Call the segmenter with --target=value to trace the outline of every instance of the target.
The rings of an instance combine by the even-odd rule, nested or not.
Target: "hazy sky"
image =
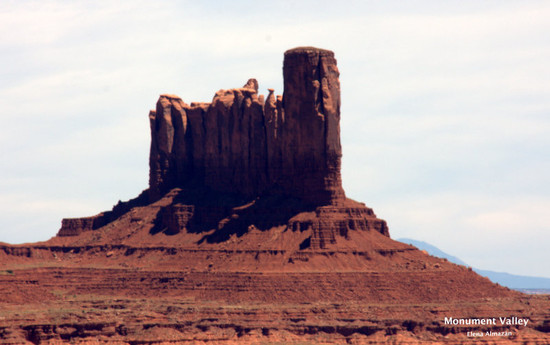
[[[377,215],[388,221],[392,238],[407,237],[430,243],[478,268],[550,277],[550,5],[548,1],[346,1],[314,1],[305,1],[0,1],[0,241],[18,243],[45,240],[55,235],[63,217],[89,216],[111,208],[117,201],[131,199],[148,186],[149,113],[161,93],[176,93],[186,101],[209,101],[219,88],[241,87],[250,76],[258,79],[262,94],[272,87],[281,95],[283,51],[303,44],[334,50],[341,74],[342,108],[343,179],[347,195],[374,208]]]

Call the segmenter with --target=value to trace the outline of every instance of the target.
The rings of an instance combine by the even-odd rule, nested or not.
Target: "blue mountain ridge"
[[[472,269],[477,273],[488,278],[493,282],[509,288],[522,291],[545,290],[549,290],[543,292],[550,292],[550,283],[550,278],[515,275],[503,272],[498,272],[473,268]],[[451,262],[459,265],[470,266],[458,258],[444,252],[438,248],[426,242],[405,238],[401,238],[396,241],[398,241],[412,245],[421,250],[424,250],[433,256],[444,258]]]

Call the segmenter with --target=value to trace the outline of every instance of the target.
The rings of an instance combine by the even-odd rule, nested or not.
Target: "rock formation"
[[[298,198],[314,205],[336,204],[345,199],[340,172],[341,149],[339,128],[340,112],[340,89],[336,61],[332,52],[313,48],[296,48],[285,53],[283,72],[284,76],[284,97],[275,97],[272,89],[264,102],[264,97],[258,95],[258,82],[252,78],[241,88],[217,91],[212,103],[184,103],[178,96],[162,95],[157,103],[156,110],[150,112],[152,142],[150,157],[150,194],[153,199],[157,199],[173,188],[194,185],[204,186],[216,191],[238,194],[251,198],[267,193],[277,193]]]
[[[149,115],[152,137],[150,157],[149,188],[130,201],[118,203],[113,209],[91,217],[63,220],[58,236],[44,242],[19,245],[0,244],[0,344],[164,344],[168,343],[201,344],[391,344],[482,344],[550,344],[550,299],[546,296],[527,296],[492,283],[464,266],[458,266],[391,239],[385,221],[378,219],[366,205],[346,198],[341,184],[340,165],[342,154],[339,135],[340,93],[336,63],[332,52],[308,47],[286,51],[284,63],[284,95],[276,97],[272,89],[266,97],[258,95],[258,82],[252,78],[241,88],[217,91],[211,103],[185,103],[177,96],[163,94]],[[513,317],[529,318],[528,326],[448,324],[444,319]],[[469,332],[499,332],[505,335],[475,339]]]
[[[186,103],[176,95],[161,95],[154,110],[149,113],[151,132],[149,187],[139,198],[118,206],[109,213],[87,218],[63,220],[59,236],[72,236],[102,227],[128,211],[131,207],[154,202],[176,188],[182,189],[180,195],[160,212],[156,230],[174,234],[181,231],[219,230],[210,240],[224,240],[232,233],[242,234],[251,227],[265,229],[285,223],[293,231],[308,231],[312,234],[300,248],[325,248],[339,236],[347,238],[349,230],[376,231],[388,236],[387,224],[375,216],[371,209],[347,199],[343,190],[340,171],[342,152],[340,141],[340,94],[339,73],[333,52],[310,47],[302,47],[286,51],[283,65],[284,95],[276,97],[271,88],[266,99],[258,93],[258,81],[251,79],[241,88],[217,91],[211,103]],[[244,212],[246,221],[223,223],[224,218],[243,217]],[[275,214],[275,219],[267,221],[266,214]]]

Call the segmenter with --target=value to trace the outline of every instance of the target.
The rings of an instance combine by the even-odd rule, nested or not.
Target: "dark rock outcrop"
[[[62,224],[61,228],[56,236],[75,236],[79,235],[82,231],[88,231],[96,229],[104,225],[104,214],[102,213],[95,216],[78,218],[67,218],[62,220]]]
[[[283,66],[284,96],[275,96],[272,88],[266,98],[258,93],[258,81],[251,79],[241,88],[217,91],[211,103],[186,103],[178,96],[166,94],[160,96],[155,109],[149,113],[151,132],[149,187],[138,199],[118,205],[118,209],[92,218],[64,220],[59,236],[77,235],[83,231],[94,230],[108,223],[132,207],[155,202],[174,189],[180,190],[177,201],[161,210],[151,233],[175,234],[181,231],[196,232],[217,229],[208,239],[212,241],[226,240],[233,233],[241,235],[251,227],[263,230],[284,224],[293,231],[310,231],[312,236],[300,248],[323,248],[336,241],[337,236],[347,237],[348,231],[373,231],[389,236],[386,224],[364,205],[346,199],[340,174],[342,151],[340,141],[340,94],[339,73],[333,52],[311,47],[301,47],[286,51]]]

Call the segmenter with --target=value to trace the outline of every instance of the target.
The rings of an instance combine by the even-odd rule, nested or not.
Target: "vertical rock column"
[[[178,96],[170,95],[161,95],[157,103],[156,111],[151,111],[149,116],[150,120],[152,142],[149,161],[150,165],[150,174],[149,178],[150,192],[151,197],[154,199],[159,197],[170,189],[177,185],[177,181],[189,179],[192,175],[191,152],[192,145],[190,132],[188,130],[188,124],[186,110],[187,106]]]
[[[286,51],[283,65],[284,87],[283,101],[284,119],[280,132],[281,148],[283,161],[281,182],[287,192],[309,202],[322,205],[337,204],[346,198],[342,186],[340,170],[342,153],[340,141],[340,96],[339,73],[333,52],[311,47],[301,47]]]

